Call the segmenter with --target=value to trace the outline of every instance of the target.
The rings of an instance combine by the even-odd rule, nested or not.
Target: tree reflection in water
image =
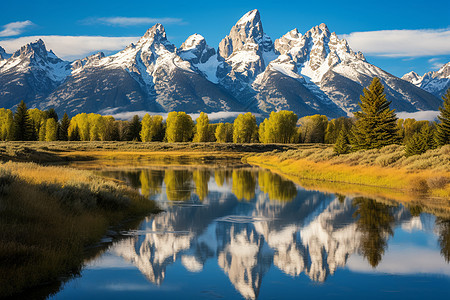
[[[192,171],[188,170],[181,170],[167,169],[165,172],[164,180],[166,187],[167,200],[172,201],[182,201],[189,200],[191,195],[192,187],[192,181],[193,175]]]
[[[295,184],[291,181],[283,179],[280,175],[271,172],[266,170],[258,171],[258,183],[261,189],[264,193],[268,194],[270,200],[286,201],[291,201],[295,198],[297,194],[297,190]]]
[[[389,207],[370,198],[358,197],[353,199],[353,205],[357,208],[354,214],[355,218],[360,217],[357,221],[357,231],[361,232],[360,250],[363,255],[368,261],[370,265],[374,268],[381,262],[384,253],[387,246],[388,237],[393,235],[394,218],[390,212]]]
[[[139,176],[141,187],[141,192],[143,196],[149,197],[161,193],[161,190],[164,177],[164,171],[160,170],[155,170],[145,169],[147,170],[142,170],[140,173],[140,178]]]
[[[255,197],[256,181],[256,177],[254,172],[246,170],[239,169],[237,170],[233,170],[232,177],[232,193],[236,196],[238,200],[245,200],[250,201]]]
[[[208,184],[211,174],[210,176],[210,171],[207,169],[196,169],[193,173],[193,178],[195,185],[196,194],[198,195],[200,201],[204,200],[208,194]]]
[[[444,258],[447,263],[450,263],[450,219],[445,219],[440,217],[436,217],[436,228],[439,235],[438,242],[440,246],[441,250],[441,254]]]

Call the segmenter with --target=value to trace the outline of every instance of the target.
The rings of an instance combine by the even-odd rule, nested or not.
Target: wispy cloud
[[[59,57],[66,60],[71,60],[84,57],[98,51],[111,52],[122,50],[131,43],[139,40],[139,37],[115,37],[93,36],[62,36],[50,35],[48,36],[30,36],[0,41],[0,45],[9,53],[13,52],[22,46],[28,43],[33,42],[39,39],[42,39],[46,45],[47,49],[51,49]]]
[[[5,37],[14,36],[18,35],[22,33],[26,30],[26,28],[30,27],[34,25],[34,23],[28,20],[24,21],[21,21],[9,23],[3,26],[3,30],[0,31],[0,37]]]
[[[440,61],[440,58],[432,58],[428,60],[428,62],[431,66],[431,70],[432,69],[436,70],[441,68],[444,64],[444,63]]]
[[[446,55],[450,54],[450,28],[444,29],[433,29],[411,30],[387,30],[377,31],[357,32],[341,35],[343,38],[347,39],[353,50],[361,51],[365,54],[389,57],[420,57],[427,56]]]
[[[172,18],[168,17],[160,18],[135,17],[134,17],[105,17],[101,18],[89,18],[81,22],[88,25],[97,24],[101,24],[111,26],[115,26],[124,27],[142,25],[151,25],[156,23],[160,23],[164,25],[167,24],[184,24],[183,20],[179,18]]]

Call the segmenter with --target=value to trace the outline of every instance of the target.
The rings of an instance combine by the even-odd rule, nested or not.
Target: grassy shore
[[[61,276],[76,272],[81,268],[88,247],[97,244],[110,226],[157,211],[155,203],[141,196],[135,191],[119,183],[96,176],[89,172],[64,167],[50,166],[43,166],[33,163],[24,163],[9,162],[0,164],[0,266],[0,297],[16,294],[26,288],[57,280]]]
[[[298,179],[314,180],[325,183],[329,186],[343,184],[354,184],[352,189],[372,194],[375,192],[380,193],[382,188],[386,197],[403,200],[410,199],[417,199],[417,197],[436,197],[450,200],[450,146],[445,146],[438,149],[428,151],[421,155],[417,155],[405,158],[403,146],[392,145],[380,149],[361,151],[344,155],[334,155],[332,147],[309,149],[302,149],[280,152],[276,151],[247,157],[246,161],[251,164],[264,167]]]

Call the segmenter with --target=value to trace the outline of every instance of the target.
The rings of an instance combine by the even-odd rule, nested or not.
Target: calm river
[[[384,204],[369,198],[355,197],[307,190],[269,171],[256,168],[206,168],[166,166],[127,170],[101,171],[103,175],[119,179],[140,190],[142,194],[158,202],[164,212],[144,219],[137,230],[121,232],[124,237],[113,242],[105,238],[109,246],[102,254],[87,262],[79,277],[69,280],[53,298],[58,299],[217,299],[300,299],[316,298],[403,299],[449,299],[450,293],[450,220],[421,212],[419,208],[408,210],[405,206]]]

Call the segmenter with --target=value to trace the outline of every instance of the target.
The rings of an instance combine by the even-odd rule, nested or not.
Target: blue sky
[[[215,47],[240,17],[248,11],[255,8],[260,11],[265,32],[274,40],[293,28],[297,28],[303,33],[319,23],[326,23],[331,31],[346,37],[354,50],[362,50],[369,61],[395,75],[400,76],[409,71],[414,70],[420,74],[436,68],[450,60],[450,1],[444,0],[434,1],[428,4],[422,0],[396,1],[326,1],[183,1],[177,0],[163,1],[91,1],[82,0],[75,3],[67,1],[25,1],[3,2],[0,14],[0,45],[11,52],[35,37],[42,37],[44,41],[57,55],[66,59],[73,59],[101,50],[110,53],[116,52],[140,36],[156,22],[161,22],[165,27],[170,41],[178,47],[190,35],[194,33],[202,34],[210,45]],[[69,40],[63,36],[77,37]],[[109,39],[105,37],[117,37],[117,39]]]

